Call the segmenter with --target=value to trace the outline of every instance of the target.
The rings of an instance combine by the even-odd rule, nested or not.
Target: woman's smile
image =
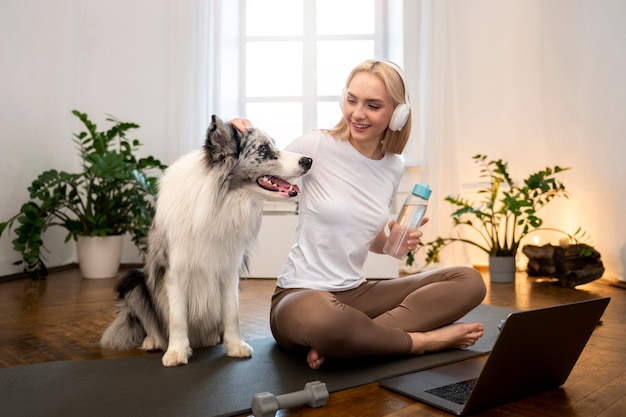
[[[393,103],[386,89],[384,82],[378,77],[369,73],[363,72],[355,75],[348,86],[343,105],[344,119],[350,123],[350,142],[361,153],[371,158],[379,159],[382,154],[382,146],[381,141],[385,131],[388,127],[394,108]]]

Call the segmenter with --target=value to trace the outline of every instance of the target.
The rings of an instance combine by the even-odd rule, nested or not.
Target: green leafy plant
[[[142,144],[136,139],[127,139],[126,134],[129,130],[139,128],[138,124],[122,122],[110,115],[106,120],[114,124],[106,131],[99,131],[85,113],[74,110],[73,114],[84,124],[86,130],[74,135],[74,140],[82,161],[82,172],[70,173],[54,170],[48,170],[39,175],[28,188],[30,200],[23,204],[19,212],[7,221],[0,223],[0,236],[8,229],[12,228],[16,236],[12,242],[14,250],[20,253],[22,259],[14,264],[23,264],[25,272],[38,279],[48,275],[42,254],[43,244],[42,235],[51,226],[62,226],[68,231],[65,242],[80,236],[103,236],[130,233],[133,243],[144,253],[146,249],[146,239],[154,212],[154,202],[157,192],[157,177],[150,174],[167,168],[155,157],[138,158],[134,155]]]
[[[578,242],[584,233],[579,229],[572,235],[557,229],[542,227],[543,221],[537,213],[556,197],[568,197],[564,184],[557,179],[558,174],[571,168],[547,167],[528,176],[521,185],[517,185],[510,176],[507,164],[502,159],[489,160],[487,156],[478,154],[472,157],[480,168],[480,178],[487,179],[487,185],[477,192],[482,198],[477,202],[458,196],[448,196],[444,199],[457,208],[451,215],[454,227],[468,228],[477,232],[477,237],[473,239],[459,236],[438,237],[431,242],[421,243],[417,250],[426,250],[426,262],[440,262],[440,251],[451,243],[462,242],[478,248],[491,256],[516,256],[521,240],[530,233],[539,230],[552,230],[566,235],[572,240]],[[407,259],[407,264],[411,265],[416,257],[412,252]]]

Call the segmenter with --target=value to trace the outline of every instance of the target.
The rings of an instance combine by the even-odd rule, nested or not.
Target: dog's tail
[[[142,346],[143,341],[147,335],[147,329],[158,327],[158,321],[151,295],[147,286],[144,271],[140,269],[133,269],[117,284],[115,289],[118,294],[118,309],[116,317],[103,334],[100,341],[100,345],[106,348],[129,349]]]

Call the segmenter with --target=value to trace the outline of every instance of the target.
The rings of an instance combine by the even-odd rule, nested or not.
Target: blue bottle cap
[[[411,193],[422,198],[426,200],[428,200],[430,196],[432,191],[427,184],[416,184]]]

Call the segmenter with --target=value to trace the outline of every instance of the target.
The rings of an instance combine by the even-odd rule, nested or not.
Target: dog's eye
[[[258,152],[260,156],[264,156],[268,153],[269,149],[267,145],[263,144],[258,147]]]

